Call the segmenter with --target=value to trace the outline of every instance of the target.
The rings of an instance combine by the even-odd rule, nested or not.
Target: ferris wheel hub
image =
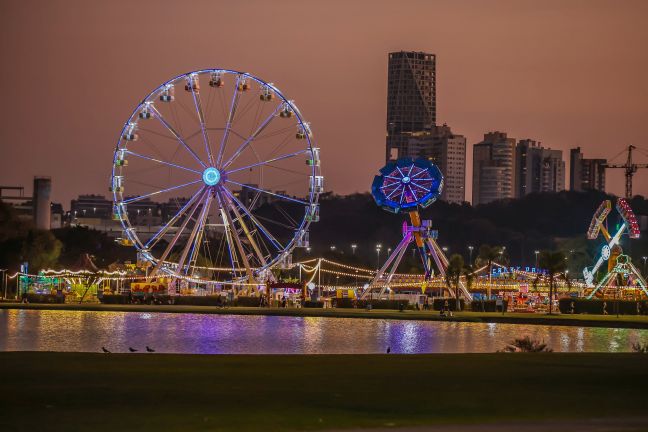
[[[208,186],[215,186],[220,182],[221,178],[221,174],[219,170],[214,167],[210,167],[205,169],[202,176],[203,182]]]

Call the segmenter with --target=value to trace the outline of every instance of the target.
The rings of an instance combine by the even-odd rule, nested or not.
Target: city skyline
[[[544,2],[540,5],[528,2],[467,2],[458,7],[449,2],[411,2],[410,9],[384,3],[359,2],[332,8],[312,4],[298,10],[291,1],[274,5],[279,26],[266,31],[250,28],[241,33],[221,15],[206,13],[192,26],[178,24],[177,32],[167,32],[164,22],[188,23],[189,10],[176,6],[150,8],[151,2],[123,7],[113,4],[45,3],[36,8],[17,2],[4,2],[2,7],[3,51],[16,60],[11,68],[2,69],[3,94],[12,103],[3,105],[2,114],[9,127],[0,132],[3,160],[0,183],[28,187],[35,174],[53,177],[52,200],[65,203],[81,193],[107,194],[112,151],[124,121],[144,95],[169,77],[200,67],[228,67],[248,71],[276,83],[279,88],[293,96],[312,125],[317,145],[322,148],[322,167],[329,189],[341,194],[368,191],[372,175],[384,160],[388,53],[406,49],[436,54],[437,124],[448,123],[456,133],[466,136],[466,199],[471,198],[472,148],[488,131],[500,130],[517,139],[531,138],[566,154],[570,148],[581,147],[585,157],[610,159],[629,144],[648,148],[648,130],[641,124],[648,114],[644,101],[648,90],[642,78],[648,68],[648,55],[641,46],[647,32],[640,22],[648,8],[643,2]],[[607,191],[622,196],[624,183],[622,170],[607,170]],[[645,169],[635,176],[635,193],[648,195]],[[387,24],[399,21],[408,22],[396,35],[384,34]],[[505,14],[510,25],[504,29],[491,26],[489,21]],[[352,40],[335,36],[349,31],[350,25],[364,28]],[[137,21],[157,22],[143,39]],[[252,6],[233,5],[227,8],[229,14],[241,14]],[[211,40],[213,24],[221,27],[217,44]],[[195,7],[207,11],[218,6],[197,1]],[[432,25],[423,25],[430,16],[445,18]],[[114,33],[114,22],[120,21],[120,33]],[[183,49],[187,41],[192,41],[192,50]],[[372,17],[362,13],[372,6]],[[317,16],[317,21],[299,19]],[[85,56],[100,51],[102,56]],[[294,31],[302,37],[290,38]]]

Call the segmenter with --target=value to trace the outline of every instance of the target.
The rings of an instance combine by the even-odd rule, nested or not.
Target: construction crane
[[[629,145],[627,149],[627,159],[625,164],[605,164],[603,168],[621,168],[625,169],[626,186],[625,189],[625,199],[631,199],[633,195],[632,192],[632,182],[633,176],[639,168],[648,168],[648,164],[637,164],[633,163],[632,156],[632,151],[637,148],[633,145]]]

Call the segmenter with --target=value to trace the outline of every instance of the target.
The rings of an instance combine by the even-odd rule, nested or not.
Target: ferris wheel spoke
[[[191,182],[161,190],[131,198],[122,201],[123,204],[127,204],[133,202],[139,201],[146,198],[162,193],[182,188],[202,182],[202,180],[196,180]]]
[[[285,159],[291,158],[311,151],[309,149],[305,149],[300,151],[289,154],[282,155],[274,158],[242,167],[231,170],[225,173],[229,174],[241,171],[263,165],[267,165],[267,164]]]
[[[169,162],[151,157],[130,151],[131,150],[125,150],[125,153],[141,158],[153,161],[158,163],[177,168],[193,172],[197,174],[201,175],[203,174],[199,171],[186,167]]]
[[[266,229],[250,211],[247,207],[242,204],[230,191],[224,188],[225,193],[252,221],[258,228],[268,239],[274,247],[278,250],[283,250],[284,248],[280,242]]]
[[[157,118],[169,131],[187,150],[196,160],[201,166],[206,167],[205,163],[204,163],[194,151],[186,142],[181,136],[162,115],[152,103],[150,107],[151,112],[155,118]]]
[[[187,214],[187,216],[167,246],[161,257],[159,259],[157,263],[150,276],[153,277],[158,273],[168,256],[171,251],[186,228],[193,215],[199,207],[200,204],[208,192],[208,190],[204,190],[200,196],[200,199],[196,200],[191,207],[190,211]]]
[[[239,74],[236,79],[234,89],[234,93],[231,101],[230,108],[223,134],[221,141],[218,155],[216,161],[216,165],[220,165],[227,142],[240,97],[241,93],[238,89],[239,85],[241,81],[242,75]]]
[[[145,248],[149,248],[154,246],[159,240],[163,238],[166,233],[177,221],[185,212],[195,201],[198,197],[200,195],[204,192],[204,188],[201,188],[187,201],[183,207],[181,207],[177,213],[152,237],[148,241],[145,245]]]
[[[191,91],[193,98],[194,103],[201,129],[206,152],[208,161],[211,166],[215,165],[214,164],[209,137],[206,127],[205,115],[204,114],[201,102],[201,98],[199,92],[190,84]]]
[[[223,169],[226,169],[250,144],[272,121],[276,117],[282,106],[281,104],[278,104],[274,111],[264,120],[261,124],[241,145],[227,161],[223,165]]]
[[[309,203],[305,201],[279,194],[263,189],[258,188],[245,184],[244,184],[227,179],[225,181],[228,183],[230,183],[246,188],[281,198],[286,200],[295,202],[306,205],[309,205]]]
[[[226,202],[230,207],[235,216],[240,227],[241,227],[254,251],[261,266],[266,266],[266,261],[257,243],[254,239],[247,225],[243,219],[237,208],[230,200],[226,193],[224,197]]]
[[[210,194],[208,192],[202,204],[202,208],[192,230],[177,264],[177,271],[182,272],[186,260],[189,253],[191,252],[190,257],[193,256],[198,240],[198,235],[204,223],[210,206],[211,198]],[[184,270],[185,276],[188,272],[189,266]],[[189,263],[191,263],[191,257]]]

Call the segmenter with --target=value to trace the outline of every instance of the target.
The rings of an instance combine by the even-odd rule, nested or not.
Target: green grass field
[[[401,312],[393,310],[333,309],[232,307],[228,308],[219,308],[211,306],[149,305],[116,305],[94,304],[36,304],[0,303],[0,309],[38,309],[61,310],[112,311],[187,313],[258,315],[302,316],[399,319],[412,320],[432,320],[474,322],[512,323],[527,324],[581,326],[590,327],[606,327],[648,329],[648,315],[590,315],[584,314],[568,315],[554,314],[556,315],[521,313],[501,313],[463,312],[455,313],[453,318],[440,317],[438,311],[415,311],[409,310]]]
[[[278,431],[505,421],[644,416],[648,413],[648,354],[481,354],[310,356],[229,356],[0,352],[3,375],[0,381],[0,430],[63,431],[114,431],[127,430],[156,431],[257,430]]]

